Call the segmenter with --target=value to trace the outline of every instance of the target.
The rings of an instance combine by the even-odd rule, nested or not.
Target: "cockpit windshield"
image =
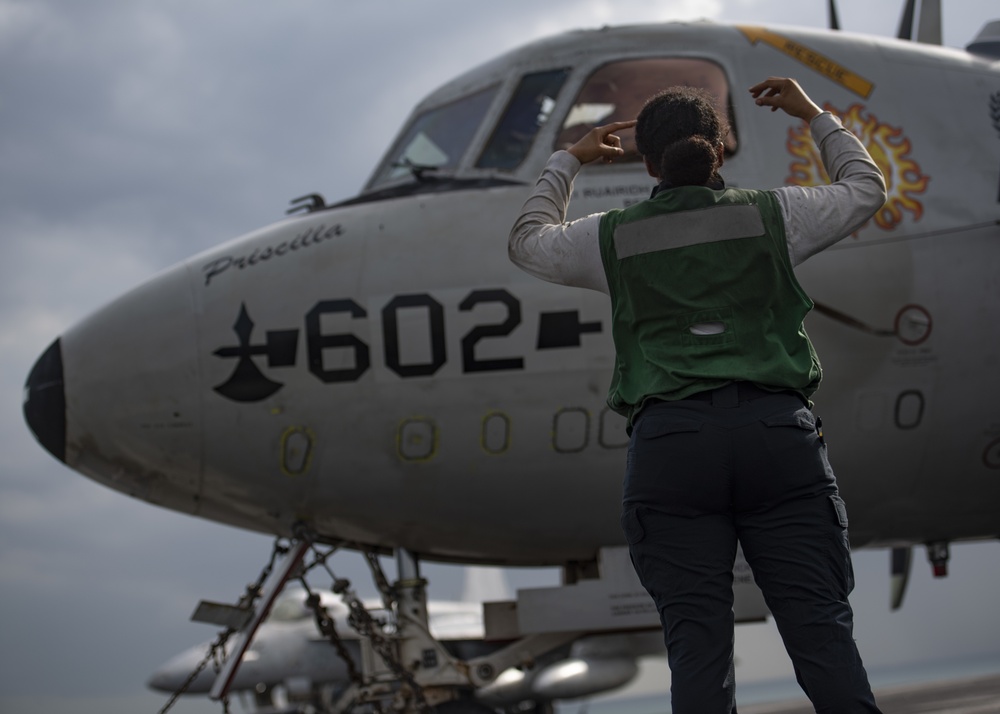
[[[494,85],[445,105],[433,108],[415,117],[399,137],[371,182],[369,187],[376,187],[399,177],[409,175],[421,178],[425,172],[456,168],[483,119],[500,86]]]
[[[713,62],[696,58],[651,58],[616,62],[604,65],[591,74],[580,90],[564,121],[555,143],[555,149],[566,149],[581,138],[593,127],[616,121],[633,120],[651,95],[673,86],[688,86],[706,89],[712,94],[722,115],[729,118],[730,132],[725,141],[726,153],[731,154],[737,150],[737,141],[731,108],[729,85],[722,68]],[[619,132],[626,153],[625,160],[639,161],[632,129]]]
[[[572,70],[564,67],[525,74],[519,81],[476,161],[475,168],[512,171],[522,164],[540,132],[551,117],[563,117],[554,145],[555,149],[566,149],[593,127],[610,122],[635,118],[647,99],[658,91],[673,86],[690,86],[708,89],[723,115],[729,117],[730,131],[724,142],[727,154],[736,153],[737,139],[731,108],[730,87],[723,68],[710,60],[686,57],[621,60],[600,66],[587,77],[572,104],[566,110],[559,95]],[[425,181],[437,172],[457,169],[484,121],[502,85],[495,84],[445,104],[432,108],[415,116],[399,136],[367,188],[378,189],[400,178],[411,177],[417,181]],[[638,161],[633,130],[620,132],[627,160]]]
[[[517,168],[525,158],[538,132],[548,120],[555,107],[558,93],[569,74],[569,69],[558,69],[528,74],[521,79],[480,157],[476,163],[477,168],[491,168],[509,170]]]

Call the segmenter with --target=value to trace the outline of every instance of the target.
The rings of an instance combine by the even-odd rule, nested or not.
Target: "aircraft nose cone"
[[[187,683],[185,692],[189,694],[206,694],[210,691],[216,676],[211,667],[198,669],[209,648],[208,642],[188,649],[175,656],[165,663],[152,674],[147,681],[147,687],[153,690],[172,694],[178,691]],[[199,671],[189,683],[188,680],[197,669]]]
[[[26,422],[40,444],[55,457],[65,463],[66,451],[66,407],[61,344],[57,338],[38,359],[30,372],[25,385],[23,410]]]

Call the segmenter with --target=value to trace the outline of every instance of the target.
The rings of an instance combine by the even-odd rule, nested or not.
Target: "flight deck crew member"
[[[853,587],[846,514],[809,399],[821,381],[820,363],[802,325],[812,303],[792,273],[796,265],[856,230],[885,203],[885,179],[860,142],[828,112],[822,112],[793,79],[771,78],[749,89],[757,104],[807,121],[833,184],[815,187],[783,187],[765,191],[726,189],[720,174],[726,125],[708,93],[679,86],[650,98],[636,120],[597,127],[568,149],[552,155],[509,235],[511,261],[533,275],[552,282],[598,290],[610,295],[616,359],[608,397],[609,407],[626,416],[631,433],[623,492],[622,525],[637,574],[660,612],[672,675],[672,709],[675,714],[735,713],[733,567],[738,541],[772,612],[800,684],[819,713],[878,712],[853,636],[853,614],[847,598]],[[637,149],[657,185],[650,199],[630,207],[564,223],[574,177],[582,165],[598,159],[611,161],[623,154],[616,132],[635,125]]]

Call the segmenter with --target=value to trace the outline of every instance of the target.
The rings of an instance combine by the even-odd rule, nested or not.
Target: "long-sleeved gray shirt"
[[[885,203],[886,191],[883,176],[859,140],[827,111],[812,120],[810,127],[813,139],[819,148],[824,165],[833,183],[814,187],[788,186],[772,189],[781,206],[790,257],[793,267],[857,230]],[[566,223],[565,219],[575,177],[581,167],[580,162],[566,151],[557,151],[550,158],[509,234],[509,256],[514,263],[530,274],[549,282],[609,292],[599,248],[599,225],[601,214],[594,214]]]

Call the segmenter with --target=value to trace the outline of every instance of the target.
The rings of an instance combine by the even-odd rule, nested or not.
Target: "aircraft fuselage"
[[[458,78],[424,100],[413,117],[481,95],[484,111],[453,166],[433,172],[384,164],[358,199],[277,223],[195,256],[162,273],[65,332],[57,343],[65,423],[47,430],[47,447],[71,467],[104,484],[154,504],[240,527],[284,535],[300,520],[325,537],[381,547],[404,547],[430,558],[515,564],[549,564],[592,559],[599,547],[622,543],[618,517],[627,438],[623,420],[603,404],[613,359],[608,299],[599,293],[542,283],[519,271],[506,258],[507,233],[542,165],[571,125],[570,112],[615,105],[615,98],[582,97],[595,73],[622,63],[661,59],[709,63],[719,70],[732,112],[735,138],[722,172],[730,186],[763,187],[825,181],[805,126],[754,107],[746,88],[768,75],[797,76],[813,97],[859,134],[886,175],[890,201],[869,225],[796,269],[800,281],[820,307],[805,323],[825,368],[814,410],[824,418],[831,459],[850,510],[852,539],[857,546],[988,537],[1000,534],[1000,289],[1000,137],[990,123],[990,101],[1000,107],[1000,69],[965,53],[859,36],[696,23],[576,32],[529,45]],[[652,185],[641,163],[586,167],[576,181],[571,218],[643,200]],[[527,76],[558,85],[518,163],[482,159]],[[29,422],[52,417],[61,405],[41,410],[43,386],[55,384],[55,366],[29,377]],[[676,62],[669,71],[694,71]]]

